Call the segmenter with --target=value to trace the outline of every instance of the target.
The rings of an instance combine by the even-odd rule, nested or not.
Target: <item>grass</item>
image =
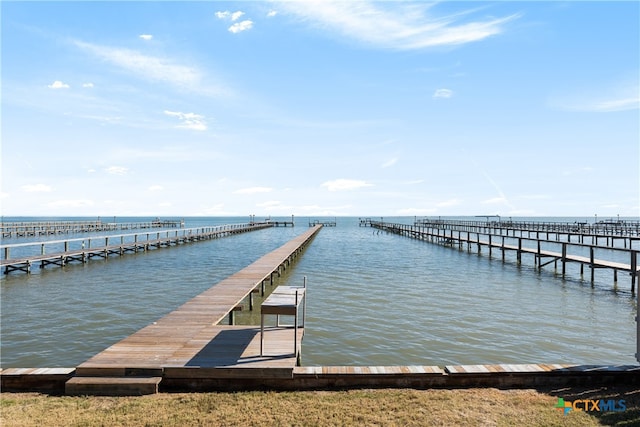
[[[440,390],[388,389],[332,391],[265,392],[255,391],[232,393],[166,393],[137,397],[82,397],[60,396],[32,393],[1,393],[0,398],[0,424],[5,427],[14,426],[146,426],[345,426],[356,425],[379,426],[565,426],[587,426],[612,425],[627,427],[640,425],[640,387],[617,387],[592,389],[576,388],[553,390],[513,390],[479,389]],[[580,399],[625,399],[628,409],[623,412],[570,412],[567,416],[554,407],[560,396],[569,401]]]

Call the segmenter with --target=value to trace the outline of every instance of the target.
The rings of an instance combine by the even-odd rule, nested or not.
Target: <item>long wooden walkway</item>
[[[233,234],[243,233],[273,226],[269,223],[254,223],[244,224],[234,224],[206,227],[118,235],[96,236],[84,238],[13,244],[0,246],[0,251],[4,257],[0,261],[0,266],[5,274],[15,271],[30,273],[33,266],[39,264],[40,269],[50,265],[54,265],[62,267],[72,262],[78,262],[85,263],[94,258],[106,258],[112,255],[120,255],[178,245],[198,241],[222,237]],[[23,255],[11,259],[11,254],[20,251]]]
[[[567,241],[550,240],[540,235],[536,237],[524,237],[520,234],[516,237],[497,234],[491,228],[485,229],[456,229],[449,224],[443,223],[437,223],[413,225],[371,221],[371,226],[386,231],[419,239],[435,242],[442,244],[461,247],[466,244],[469,250],[474,245],[480,253],[483,247],[488,248],[489,254],[495,249],[501,250],[503,261],[508,250],[516,253],[517,262],[521,262],[523,254],[529,254],[534,256],[534,264],[539,268],[552,263],[561,262],[563,277],[566,272],[566,264],[570,262],[579,263],[582,275],[584,266],[588,266],[591,270],[591,281],[595,281],[595,269],[609,269],[613,270],[614,283],[618,278],[618,270],[627,273],[631,276],[631,291],[635,293],[635,285],[640,272],[640,266],[638,260],[639,249],[623,248]],[[611,259],[599,259],[597,255],[616,254],[629,260],[629,264]],[[542,249],[544,245],[555,247],[559,250]],[[588,256],[582,255],[581,252],[587,252]]]
[[[114,217],[114,222],[104,222],[100,219],[93,221],[24,221],[0,222],[0,234],[2,238],[8,238],[53,235],[76,233],[85,233],[124,230],[143,229],[173,228],[184,227],[184,220],[162,220],[158,218],[151,221],[135,222],[116,222]]]
[[[292,351],[292,328],[274,326],[265,328],[264,340],[268,355],[260,356],[260,326],[246,326],[218,325],[221,321],[266,281],[273,281],[273,274],[279,274],[296,258],[322,227],[318,226],[310,229],[236,273],[225,279],[157,321],[94,356],[76,368],[76,376],[67,382],[67,393],[72,394],[108,390],[113,387],[145,386],[156,387],[163,377],[178,378],[262,377],[291,377],[300,351]],[[304,329],[298,328],[297,343],[301,342]]]

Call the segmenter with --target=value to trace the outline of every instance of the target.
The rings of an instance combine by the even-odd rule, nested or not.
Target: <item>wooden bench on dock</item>
[[[293,331],[294,329],[293,346],[293,354],[297,359],[299,355],[298,338],[299,310],[302,302],[302,326],[304,329],[304,323],[306,315],[306,276],[303,287],[293,286],[278,286],[266,300],[261,304],[260,356],[264,356],[264,323],[265,315],[277,315],[276,326],[281,327],[279,319],[281,315],[294,316]]]

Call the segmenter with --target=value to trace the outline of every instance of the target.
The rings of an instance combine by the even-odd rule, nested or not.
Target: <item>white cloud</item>
[[[267,13],[267,17],[273,17],[277,15],[277,11],[273,10],[271,10]]]
[[[175,112],[166,110],[165,109],[164,114],[169,116],[176,117],[183,122],[175,127],[180,128],[193,130],[202,131],[207,130],[206,120],[205,122],[204,116],[198,114],[192,113]]]
[[[51,84],[47,86],[51,89],[67,89],[71,87],[67,84],[62,82],[63,81],[56,80]]]
[[[86,82],[88,83],[83,83],[82,86],[84,88],[93,88],[94,86],[94,84],[90,82]]]
[[[328,181],[320,185],[323,187],[326,187],[328,191],[343,191],[354,190],[366,187],[373,186],[365,181],[361,180],[339,179],[335,179],[337,180]]]
[[[29,185],[22,185],[21,189],[26,192],[48,192],[52,191],[52,190],[51,186],[44,184],[31,184]]]
[[[215,13],[215,16],[219,19],[227,20],[236,21],[245,14],[244,12],[240,11],[233,12],[227,11],[219,11]]]
[[[235,23],[227,29],[229,30],[227,31],[234,33],[234,34],[251,29],[253,26],[253,22],[250,20],[246,20],[241,22]]]
[[[113,175],[125,175],[129,172],[128,168],[119,166],[112,166],[105,169],[106,172]]]
[[[147,41],[152,39],[153,37],[153,35],[147,34],[142,34],[138,36],[140,37],[138,38],[140,38]]]
[[[465,18],[472,14],[474,10],[464,10],[448,16],[434,16],[430,11],[433,3],[426,3],[421,7],[414,4],[405,6],[400,2],[388,2],[357,1],[349,2],[337,0],[304,1],[280,2],[279,7],[324,30],[332,30],[344,36],[364,42],[378,47],[398,49],[417,49],[436,46],[457,45],[481,40],[501,33],[505,24],[519,17],[518,13],[505,17],[473,21]]]
[[[160,185],[153,185],[149,187],[148,190],[149,191],[155,192],[156,191],[163,191],[164,189],[164,187]]]
[[[246,188],[237,190],[233,193],[238,194],[249,194],[266,193],[271,192],[273,189],[269,187],[249,187],[251,188]]]
[[[432,98],[436,99],[445,98],[443,99],[451,98],[453,94],[452,90],[441,88],[443,89],[437,89],[434,93]]]

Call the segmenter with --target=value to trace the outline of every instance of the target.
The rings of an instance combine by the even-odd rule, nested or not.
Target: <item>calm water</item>
[[[538,272],[526,255],[519,267],[509,255],[503,264],[499,251],[490,256],[431,244],[358,226],[358,218],[337,218],[338,227],[324,227],[299,259],[277,284],[301,284],[304,275],[309,279],[306,332],[303,344],[303,365],[428,365],[492,363],[552,363],[635,364],[636,299],[629,291],[629,276],[620,273],[618,287],[613,287],[612,271],[597,271],[595,285],[590,284],[588,267],[582,279],[576,266],[568,264],[568,274],[563,280],[550,264]],[[307,229],[308,218],[296,218],[296,228],[274,228],[193,244],[72,265],[62,268],[51,266],[28,275],[17,272],[1,278],[1,367],[72,367],[159,318]],[[245,222],[249,218],[184,218],[188,227]],[[259,316],[243,311],[238,322],[259,324]],[[413,217],[384,219],[411,224]],[[143,221],[149,218],[117,218],[118,222]],[[3,240],[3,244],[29,241],[23,239]]]

